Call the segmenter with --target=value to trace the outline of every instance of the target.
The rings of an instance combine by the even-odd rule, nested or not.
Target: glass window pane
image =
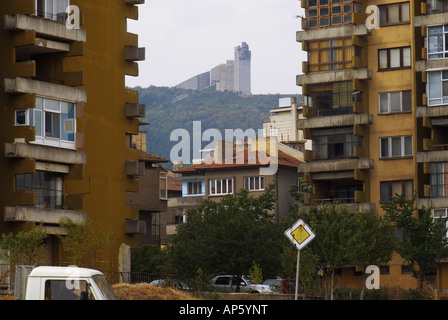
[[[45,99],[44,101],[45,107],[46,110],[59,111],[60,111],[60,101],[53,100],[49,99]]]
[[[395,196],[396,194],[400,195],[402,194],[404,190],[403,189],[403,183],[400,181],[395,181],[397,182],[392,182],[392,196]]]
[[[400,67],[400,48],[395,48],[397,49],[391,49],[390,52],[390,68],[396,68]]]
[[[15,113],[15,124],[18,125],[25,125],[26,123],[26,110],[17,110]]]
[[[391,24],[395,24],[400,22],[399,17],[399,10],[400,6],[399,4],[396,4],[392,5],[388,5],[388,15],[389,19],[388,23]]]
[[[387,50],[380,50],[379,53],[379,69],[383,69],[388,68],[387,54]]]
[[[433,53],[442,52],[443,50],[443,26],[435,26],[433,27],[428,27],[428,53]]]
[[[412,102],[411,91],[403,91],[402,94],[402,111],[404,112],[408,112],[412,111]]]
[[[392,149],[392,157],[402,156],[401,155],[401,137],[393,137],[392,139],[391,137]]]
[[[404,184],[404,193],[405,199],[410,200],[413,198],[413,181],[405,181]]]
[[[382,202],[386,203],[390,202],[389,201],[390,195],[389,197],[390,191],[390,183],[388,182],[381,182],[380,185],[380,197]]]
[[[388,93],[383,93],[379,94],[379,107],[380,113],[387,113],[389,112],[388,105]]]
[[[429,72],[428,83],[429,81],[429,98],[440,98],[441,96],[441,74],[440,70],[435,72]]]
[[[405,137],[404,138],[404,156],[412,156],[412,136],[407,136]]]
[[[379,140],[381,141],[380,142],[381,146],[380,145],[381,151],[381,157],[388,157],[389,155],[389,142],[388,138],[383,138]]]
[[[448,95],[448,81],[443,81],[442,84],[442,95],[443,97],[447,97]]]
[[[405,47],[407,48],[403,48],[403,66],[406,67],[411,66],[411,58],[410,47]]]
[[[409,2],[404,2],[406,3],[401,3],[401,11],[402,17],[401,21],[404,22],[410,21],[410,11]]]
[[[392,92],[390,93],[391,107],[391,112],[400,112],[401,110],[401,92]]]

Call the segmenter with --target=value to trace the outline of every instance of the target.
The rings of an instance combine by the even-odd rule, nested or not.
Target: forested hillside
[[[170,141],[171,132],[178,128],[186,129],[192,138],[193,121],[201,121],[202,132],[210,128],[218,129],[224,138],[224,129],[239,129],[246,130],[250,128],[257,130],[262,128],[264,122],[269,119],[269,110],[278,107],[278,98],[290,96],[277,94],[263,95],[241,96],[237,93],[216,91],[213,87],[200,91],[188,90],[176,88],[160,87],[151,86],[147,88],[133,88],[139,91],[140,103],[146,104],[146,120],[150,124],[141,128],[147,132],[148,152],[170,160],[170,150],[178,141]],[[210,142],[204,141],[202,147],[206,146]]]

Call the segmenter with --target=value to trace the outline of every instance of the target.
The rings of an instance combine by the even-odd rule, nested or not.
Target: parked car
[[[164,279],[158,279],[148,283],[151,285],[161,286],[164,287],[174,287],[179,290],[186,291],[192,290],[193,289],[189,286],[183,281],[179,280],[175,280],[169,279],[170,280]]]
[[[281,279],[268,279],[263,282],[264,285],[266,285],[270,286],[272,291],[276,293],[291,294],[295,293],[295,281],[293,280]],[[299,290],[303,290],[303,286],[299,284]]]
[[[210,284],[219,292],[236,292],[238,281],[240,290],[239,292],[252,293],[273,293],[271,289],[268,285],[260,284],[253,284],[248,278],[244,276],[240,277],[229,275],[219,275],[210,280]]]

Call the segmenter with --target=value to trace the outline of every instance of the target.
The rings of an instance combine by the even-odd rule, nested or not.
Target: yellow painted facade
[[[314,190],[307,204],[317,204],[327,201],[338,200],[347,204],[348,209],[354,211],[373,210],[383,215],[380,202],[386,202],[394,193],[402,193],[409,198],[417,194],[416,204],[418,208],[433,207],[436,217],[446,215],[448,203],[445,191],[445,175],[444,167],[448,159],[446,126],[448,113],[448,89],[443,70],[448,70],[447,47],[441,48],[448,28],[448,1],[391,1],[381,0],[371,1],[307,0],[301,2],[306,17],[302,21],[302,31],[297,32],[297,40],[308,54],[308,59],[303,64],[303,74],[297,76],[297,85],[301,86],[306,102],[304,114],[308,118],[299,121],[299,128],[304,130],[306,138],[313,140],[313,151],[307,154],[307,163],[298,165],[298,172],[302,174],[307,182],[313,182]],[[405,289],[417,287],[415,279],[402,268],[402,258],[395,253],[388,265],[382,268],[381,285]],[[437,269],[428,274],[428,280],[437,288],[448,289],[447,263],[440,263]],[[352,266],[343,270],[343,276],[338,280],[341,285],[362,286],[362,279]],[[352,83],[343,90],[335,90],[337,83]],[[372,21],[373,9],[377,10],[379,19]],[[341,103],[349,94],[353,101]],[[347,60],[347,52],[353,52],[351,59]],[[437,31],[438,37],[428,37]]]
[[[125,88],[125,75],[138,76],[138,61],[144,59],[144,48],[138,48],[138,36],[127,32],[127,19],[138,19],[138,5],[145,1],[123,0],[60,0],[57,6],[46,0],[12,0],[0,2],[0,15],[2,22],[0,29],[0,78],[2,85],[0,92],[0,104],[2,115],[0,119],[0,205],[1,209],[0,232],[5,233],[26,230],[42,222],[48,233],[47,250],[49,262],[56,265],[65,263],[60,244],[54,235],[61,232],[59,222],[64,218],[80,221],[89,220],[99,223],[102,230],[113,235],[113,245],[99,252],[108,272],[130,271],[130,248],[138,246],[138,235],[129,226],[138,221],[138,209],[125,204],[126,191],[134,192],[138,191],[138,175],[142,173],[138,163],[138,151],[131,142],[139,132],[139,117],[144,116],[144,106],[138,104],[138,92]],[[67,26],[66,5],[74,6],[69,18],[79,18],[80,28]],[[79,7],[79,16],[73,15]]]

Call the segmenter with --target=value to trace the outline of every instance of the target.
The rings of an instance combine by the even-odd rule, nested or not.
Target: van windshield
[[[107,281],[104,275],[95,275],[94,274],[93,279],[101,291],[106,300],[118,300],[118,299],[115,293]]]

